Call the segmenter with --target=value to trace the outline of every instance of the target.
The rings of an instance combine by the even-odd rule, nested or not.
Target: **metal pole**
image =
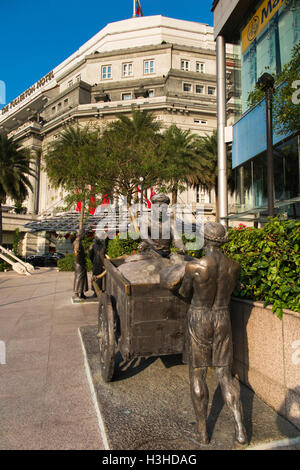
[[[141,192],[140,205],[141,203],[140,207],[140,211],[142,214],[143,210],[143,199],[144,183],[144,178],[142,177],[140,178],[141,186]]]
[[[226,114],[226,58],[225,41],[223,36],[218,36],[216,40],[217,68],[217,117],[218,139],[218,203],[220,223],[227,227],[228,222],[227,219],[228,214],[227,185],[227,156],[225,138]]]
[[[133,17],[136,17],[136,0],[133,0]]]
[[[268,206],[268,214],[270,217],[274,217],[274,172],[273,149],[273,140],[272,117],[272,109],[273,89],[269,87],[266,91],[266,112],[267,134],[267,184]]]

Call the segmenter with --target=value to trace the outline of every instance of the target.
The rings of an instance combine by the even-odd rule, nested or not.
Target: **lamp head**
[[[270,89],[273,89],[274,87],[274,77],[270,74],[266,72],[259,78],[257,82],[257,86],[263,91],[265,92]]]

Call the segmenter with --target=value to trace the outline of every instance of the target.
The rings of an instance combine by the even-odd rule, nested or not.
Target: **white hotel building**
[[[15,215],[9,206],[4,216],[4,245],[12,245],[14,227],[19,227],[24,236],[23,255],[48,250],[50,237],[31,234],[23,226],[26,222],[38,219],[43,215],[55,213],[55,208],[62,205],[63,193],[52,188],[42,168],[43,153],[49,142],[57,136],[65,124],[72,123],[86,124],[91,123],[102,128],[121,113],[130,113],[132,104],[151,111],[165,128],[173,124],[201,135],[210,134],[216,127],[216,58],[213,28],[205,24],[168,18],[161,16],[148,16],[129,19],[109,24],[61,64],[0,111],[0,131],[5,132],[25,147],[30,148],[36,157],[37,179],[34,183],[34,190],[24,205],[27,214]],[[214,205],[214,195],[188,189],[178,197],[180,203],[206,203],[211,210]],[[233,57],[228,56],[228,67],[233,69]]]

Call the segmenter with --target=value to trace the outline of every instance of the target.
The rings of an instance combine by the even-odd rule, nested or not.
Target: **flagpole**
[[[136,0],[133,0],[133,17],[136,17]]]

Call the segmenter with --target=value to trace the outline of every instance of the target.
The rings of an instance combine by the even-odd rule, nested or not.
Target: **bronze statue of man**
[[[171,247],[172,241],[180,253],[185,253],[185,248],[181,237],[177,236],[174,221],[167,213],[167,207],[170,203],[170,200],[168,196],[164,194],[158,194],[153,196],[151,200],[153,213],[157,216],[155,217],[157,225],[156,227],[150,227],[149,233],[147,238],[143,239],[143,242],[139,245],[138,250],[142,252],[148,249],[153,252],[164,257],[168,257],[171,252]],[[156,230],[156,234],[159,238],[151,238],[153,230],[152,229]],[[169,235],[168,238],[163,238],[164,234]]]
[[[108,237],[101,239],[96,236],[94,240],[89,249],[89,257],[93,264],[92,273],[93,277],[102,274],[104,271],[104,264],[105,254],[108,242]],[[103,280],[99,278],[96,282],[99,288],[102,289],[102,284]],[[94,288],[92,284],[92,288],[95,297],[97,296]]]
[[[232,334],[229,307],[231,295],[238,281],[240,270],[240,265],[226,257],[220,249],[221,245],[228,241],[227,234],[224,228],[221,224],[211,222],[204,225],[204,247],[205,257],[192,261],[187,264],[184,278],[180,289],[179,294],[192,300],[188,314],[188,356],[190,375],[191,396],[197,419],[197,430],[200,435],[201,442],[205,443],[209,442],[206,425],[209,395],[206,383],[207,367],[214,367],[220,385],[224,400],[233,413],[235,422],[236,440],[242,444],[246,443],[246,436],[242,418],[242,412],[239,393],[234,384],[231,370],[233,357]]]
[[[87,273],[85,252],[82,243],[82,239],[83,241],[85,235],[85,231],[83,229],[78,231],[76,239],[73,244],[74,260],[75,273],[74,282],[74,292],[75,296],[81,299],[86,299],[85,292],[88,291],[88,284]]]

